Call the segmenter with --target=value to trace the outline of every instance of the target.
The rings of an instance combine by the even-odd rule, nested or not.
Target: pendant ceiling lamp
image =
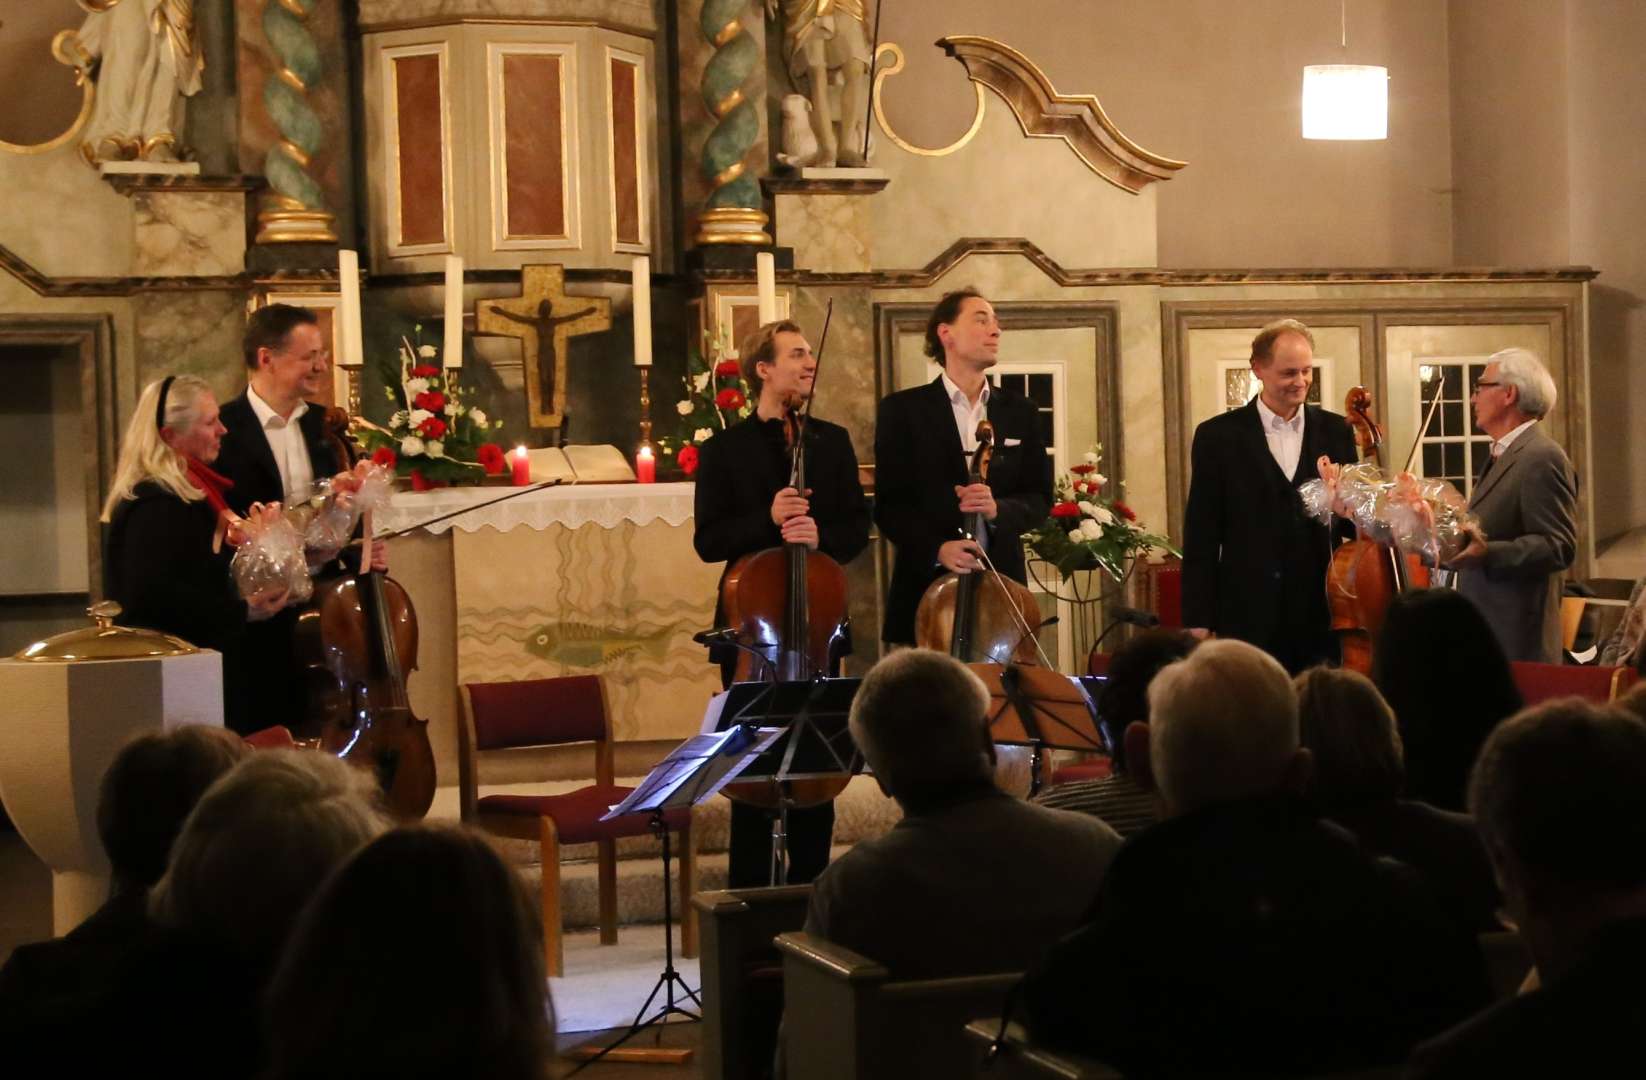
[[[1302,105],[1302,136],[1306,139],[1329,140],[1379,140],[1387,138],[1388,74],[1384,66],[1329,64],[1305,66],[1304,71]],[[1340,0],[1340,44],[1346,51],[1346,0]]]

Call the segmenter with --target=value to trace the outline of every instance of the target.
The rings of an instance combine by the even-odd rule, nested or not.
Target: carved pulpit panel
[[[565,413],[568,345],[571,337],[611,329],[610,299],[595,297],[570,297],[565,294],[563,265],[533,265],[522,268],[522,296],[512,299],[478,301],[476,308],[477,333],[521,338],[530,425],[535,428],[559,428]]]

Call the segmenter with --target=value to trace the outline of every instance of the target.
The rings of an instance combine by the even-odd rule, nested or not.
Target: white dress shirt
[[[300,402],[288,418],[283,418],[252,389],[248,387],[248,399],[271,450],[280,475],[286,504],[291,505],[307,500],[312,494],[314,478],[313,466],[298,423],[309,407],[307,402]]]
[[[1290,420],[1283,419],[1267,407],[1259,395],[1257,399],[1257,407],[1267,443],[1272,456],[1288,481],[1295,475],[1302,451],[1305,411],[1305,406],[1300,405]]]
[[[950,401],[962,448],[969,455],[976,450],[978,443],[976,434],[979,423],[987,417],[987,405],[992,388],[986,378],[975,406],[968,398],[964,391],[950,379],[945,370],[941,376],[944,389]]]
[[[1523,433],[1537,423],[1537,419],[1531,419],[1524,422],[1505,434],[1502,438],[1494,441],[1491,447],[1491,455],[1493,459],[1500,457],[1513,442]]]

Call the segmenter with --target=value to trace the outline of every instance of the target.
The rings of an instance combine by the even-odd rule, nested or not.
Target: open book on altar
[[[634,482],[636,478],[634,471],[625,455],[613,445],[570,445],[563,448],[553,447],[527,450],[531,478],[533,483],[556,480],[569,484],[615,483]]]

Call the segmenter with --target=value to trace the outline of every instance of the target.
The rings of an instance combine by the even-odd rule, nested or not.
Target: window
[[[1035,405],[1039,414],[1040,436],[1047,451],[1049,472],[1048,483],[1066,468],[1066,425],[1064,417],[1064,373],[1062,365],[1034,364],[1001,362],[990,374],[991,383],[1024,397]]]
[[[1474,424],[1469,400],[1471,387],[1481,377],[1486,365],[1485,358],[1470,357],[1424,358],[1419,365],[1419,400],[1414,403],[1420,431],[1419,450],[1413,469],[1421,476],[1449,481],[1467,498],[1472,495],[1473,483],[1488,457],[1492,440]]]

